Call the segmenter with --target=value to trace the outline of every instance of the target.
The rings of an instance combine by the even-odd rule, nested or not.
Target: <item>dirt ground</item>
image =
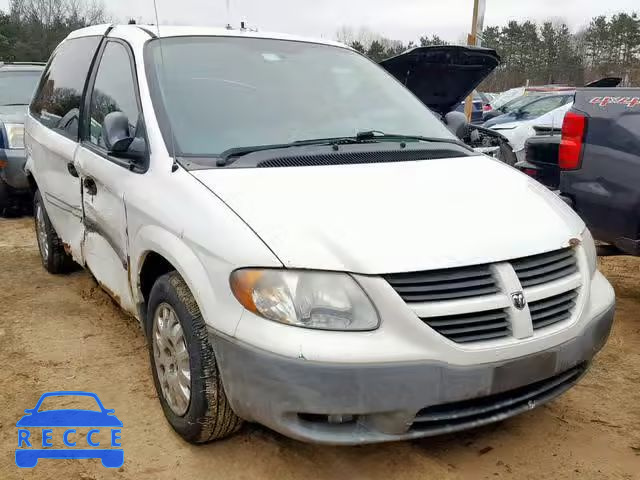
[[[0,431],[0,479],[98,479],[109,478],[132,479],[368,479],[467,479],[502,478],[525,479],[640,479],[640,259],[622,257],[603,259],[602,269],[615,286],[618,297],[618,310],[612,336],[587,375],[576,387],[552,403],[502,423],[464,433],[416,441],[360,447],[329,447],[309,445],[288,439],[256,425],[246,425],[240,433],[228,440],[196,447],[183,442],[166,423],[152,383],[144,337],[136,322],[120,313],[89,275],[81,271],[68,276],[47,275],[40,263],[30,219],[0,219]],[[15,424],[26,408],[32,408],[42,393],[54,390],[83,390],[96,392],[108,409],[112,407],[124,424],[122,438],[126,461],[120,470],[104,469],[98,460],[41,460],[33,470],[19,470],[13,460],[18,437]]]

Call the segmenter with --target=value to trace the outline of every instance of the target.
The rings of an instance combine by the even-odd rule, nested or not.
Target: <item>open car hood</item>
[[[500,63],[500,58],[495,50],[476,47],[453,46],[415,47],[399,55],[381,61],[380,65],[395,77],[417,96],[421,101],[434,111],[443,115],[455,109]]]
[[[598,80],[589,83],[585,85],[585,88],[613,88],[618,87],[622,80],[622,78],[618,77],[605,77]]]

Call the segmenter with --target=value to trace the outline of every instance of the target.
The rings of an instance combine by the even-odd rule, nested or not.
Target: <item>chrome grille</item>
[[[568,319],[571,317],[572,311],[575,306],[575,300],[578,295],[577,290],[571,291],[530,303],[529,306],[534,330],[549,326]]]
[[[491,294],[498,292],[498,288],[488,265],[480,266],[407,273],[403,273],[386,275],[385,278],[405,302],[425,302],[443,300],[452,300]]]
[[[523,288],[526,288],[546,283],[563,278],[577,272],[578,270],[573,248],[563,249],[510,261],[520,281]]]
[[[530,321],[534,331],[571,319],[575,309],[582,281],[574,248],[564,248],[558,250],[491,264],[417,272],[388,274],[383,277],[425,324],[446,338],[457,343],[469,343],[512,337],[512,323],[517,315],[520,322],[527,321],[521,316],[527,313],[514,310],[512,294],[522,291],[526,300],[528,296],[537,300],[529,302]]]
[[[501,309],[495,310],[456,315],[423,318],[422,320],[428,325],[442,335],[451,340],[458,343],[464,343],[505,337],[510,335],[510,327],[507,312]]]

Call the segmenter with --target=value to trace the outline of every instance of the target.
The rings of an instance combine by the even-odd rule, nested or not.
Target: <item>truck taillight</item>
[[[562,128],[562,138],[559,150],[559,166],[561,170],[574,170],[580,168],[581,158],[587,123],[587,119],[584,115],[570,111],[566,113]]]

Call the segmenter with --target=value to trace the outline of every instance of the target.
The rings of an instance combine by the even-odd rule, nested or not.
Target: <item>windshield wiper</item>
[[[356,136],[354,137],[337,137],[301,140],[288,143],[240,147],[236,147],[228,149],[220,153],[216,162],[216,166],[227,166],[241,156],[256,152],[263,151],[313,145],[326,145],[353,144],[362,143],[366,141],[370,141],[370,139],[361,139]]]
[[[467,147],[461,141],[454,139],[397,134],[387,134],[381,131],[375,130],[359,131],[355,136],[336,137],[312,139],[295,141],[290,143],[237,147],[228,149],[220,153],[216,162],[217,166],[221,167],[229,165],[238,158],[244,155],[261,151],[289,148],[301,146],[316,145],[337,145],[367,143],[383,141],[396,141],[400,142],[409,141],[417,141],[454,144],[460,146]]]
[[[453,144],[466,147],[464,143],[457,139],[452,138],[430,137],[415,135],[410,135],[390,133],[388,134],[378,130],[360,131],[356,136],[357,139],[362,141],[369,140],[382,140],[401,141],[405,140],[410,141],[420,141],[436,143],[444,143]]]
[[[10,103],[8,104],[1,104],[0,107],[9,106],[26,106],[29,104],[27,103]]]

